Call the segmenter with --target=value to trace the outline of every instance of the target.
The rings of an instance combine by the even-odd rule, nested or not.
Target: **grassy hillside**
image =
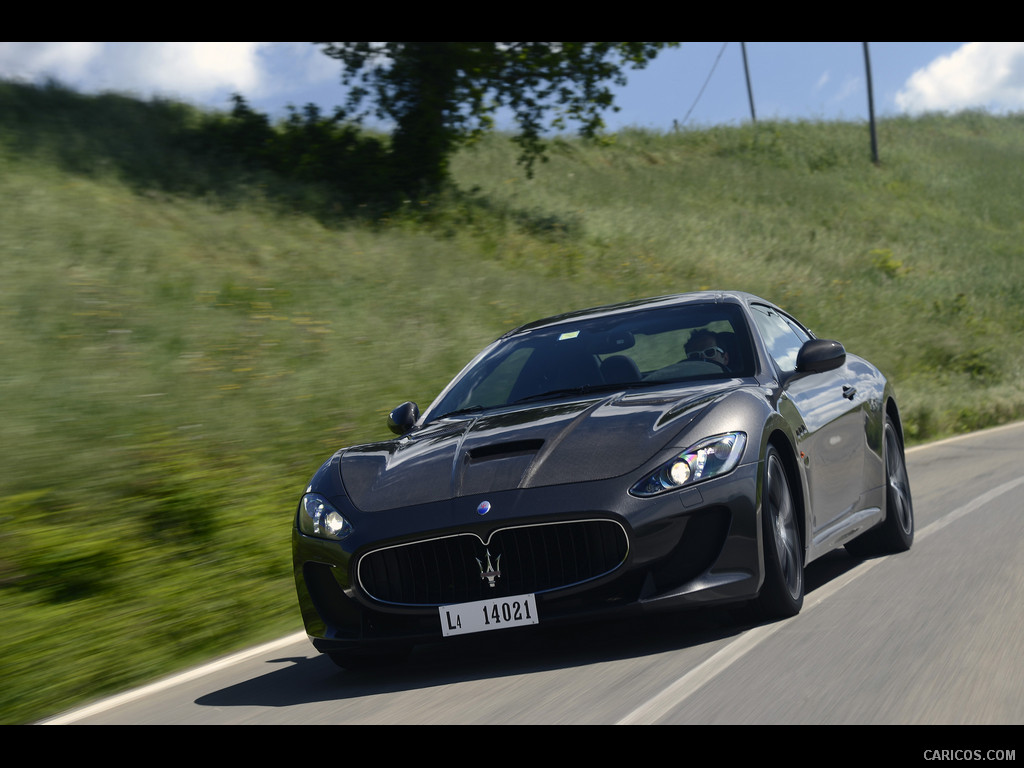
[[[405,398],[425,405],[478,348],[511,326],[540,316],[601,303],[708,287],[748,290],[780,303],[826,336],[880,364],[896,381],[909,434],[917,441],[1019,418],[1024,412],[1024,117],[975,114],[885,121],[879,128],[881,167],[870,164],[866,126],[846,124],[764,124],[669,133],[623,132],[601,146],[558,140],[531,181],[515,165],[516,147],[496,136],[462,152],[454,162],[455,189],[438,199],[412,200],[386,215],[352,205],[329,187],[282,179],[193,140],[205,116],[186,106],[0,83],[0,690],[0,722],[23,722],[300,626],[290,574],[289,532],[295,501],[312,472],[337,446],[385,436],[384,415]]]

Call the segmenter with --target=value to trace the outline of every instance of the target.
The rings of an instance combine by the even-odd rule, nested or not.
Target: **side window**
[[[752,305],[752,309],[755,322],[767,347],[767,351],[783,372],[795,371],[797,354],[804,343],[810,339],[806,333],[787,318],[771,308],[763,305]]]

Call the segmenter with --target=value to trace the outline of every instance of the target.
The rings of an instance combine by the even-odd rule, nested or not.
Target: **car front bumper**
[[[743,464],[726,476],[652,498],[638,499],[624,491],[623,478],[497,493],[488,497],[490,511],[483,517],[477,511],[483,498],[470,497],[353,517],[354,535],[341,542],[313,538],[293,529],[294,576],[305,628],[315,647],[322,652],[439,640],[442,634],[439,606],[445,604],[447,592],[433,592],[417,603],[407,591],[390,592],[381,600],[382,588],[359,569],[384,550],[402,550],[423,540],[455,539],[469,533],[477,555],[462,556],[463,565],[479,577],[486,556],[503,554],[489,549],[496,531],[595,521],[618,524],[625,536],[625,549],[620,563],[606,572],[591,574],[584,580],[554,586],[548,580],[534,593],[540,625],[583,620],[622,613],[680,609],[747,600],[756,596],[763,578],[758,501],[760,463]],[[528,581],[506,586],[501,576],[494,591],[484,586],[474,595],[499,596],[532,590]],[[404,571],[394,579],[409,582],[421,577]],[[516,570],[508,558],[503,569],[506,575]],[[576,557],[566,548],[564,557]]]

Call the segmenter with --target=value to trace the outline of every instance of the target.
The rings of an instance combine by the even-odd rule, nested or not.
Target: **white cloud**
[[[948,55],[940,57],[913,74],[896,96],[897,107],[909,112],[958,110],[968,108],[985,108],[995,111],[1024,109],[1024,42],[970,42]]]
[[[854,95],[865,92],[866,87],[862,78],[857,75],[852,77],[847,77],[838,91],[832,98],[832,102],[840,103]]]
[[[222,100],[225,94],[236,90],[254,98],[285,91],[302,83],[337,78],[337,67],[310,43],[229,42],[98,42],[84,43],[62,42],[0,42],[0,77],[35,80],[51,77],[83,91],[125,91],[144,96],[160,95],[199,101]]]
[[[81,77],[89,63],[101,53],[104,43],[94,42],[0,42],[0,77],[31,80],[50,76],[74,79]]]
[[[145,93],[157,93],[187,97],[202,98],[213,92],[228,88],[251,91],[257,88],[260,82],[256,55],[260,42],[112,42],[105,44],[103,53],[94,63],[93,71],[103,87]]]

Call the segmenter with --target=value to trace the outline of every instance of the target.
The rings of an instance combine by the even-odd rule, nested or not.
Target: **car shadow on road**
[[[359,671],[339,669],[325,656],[311,652],[310,656],[276,658],[266,662],[274,668],[266,673],[195,699],[196,705],[214,707],[286,707],[311,703],[348,700],[395,692],[432,688],[468,681],[522,675],[661,654],[735,638],[757,624],[742,607],[721,607],[638,616],[553,628],[538,627],[448,639],[417,647],[406,662],[390,667]],[[838,549],[807,567],[805,579],[807,595],[863,562]]]

